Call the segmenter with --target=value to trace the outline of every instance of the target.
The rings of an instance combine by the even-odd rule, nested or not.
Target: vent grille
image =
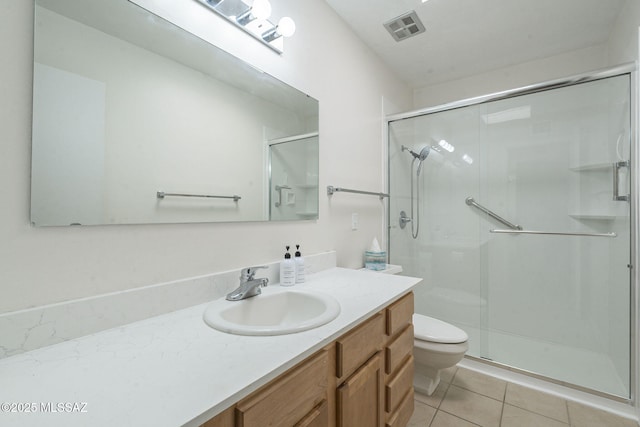
[[[396,41],[401,41],[419,34],[425,32],[425,27],[418,17],[415,11],[410,11],[385,23],[384,26]]]

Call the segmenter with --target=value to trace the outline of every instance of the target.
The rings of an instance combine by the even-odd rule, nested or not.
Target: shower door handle
[[[621,167],[630,167],[630,161],[621,161],[613,163],[613,201],[630,201],[630,194],[624,195],[619,195],[619,174]]]
[[[282,190],[285,189],[289,190],[292,188],[286,185],[276,185],[275,188],[278,194],[278,199],[275,203],[275,207],[280,207],[282,204]]]

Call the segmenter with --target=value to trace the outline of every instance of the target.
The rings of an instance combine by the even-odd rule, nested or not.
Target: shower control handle
[[[401,229],[404,229],[407,224],[407,223],[411,222],[412,219],[407,215],[405,211],[401,211],[400,213],[399,224]]]

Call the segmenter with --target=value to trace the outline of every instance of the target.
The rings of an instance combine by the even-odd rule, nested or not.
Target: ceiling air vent
[[[399,42],[406,39],[421,33],[425,32],[425,27],[418,17],[415,11],[410,11],[385,23],[384,26],[395,40]]]

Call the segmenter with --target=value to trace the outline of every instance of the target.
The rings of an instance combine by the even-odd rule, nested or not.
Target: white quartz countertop
[[[207,303],[0,360],[0,426],[135,426],[198,426],[257,389],[338,337],[355,325],[411,290],[421,279],[339,268],[333,268],[307,276],[307,282],[291,289],[317,290],[332,295],[341,303],[341,313],[335,320],[318,328],[294,334],[268,337],[231,335],[209,328],[202,319]],[[282,288],[274,283],[262,292],[279,292]]]

